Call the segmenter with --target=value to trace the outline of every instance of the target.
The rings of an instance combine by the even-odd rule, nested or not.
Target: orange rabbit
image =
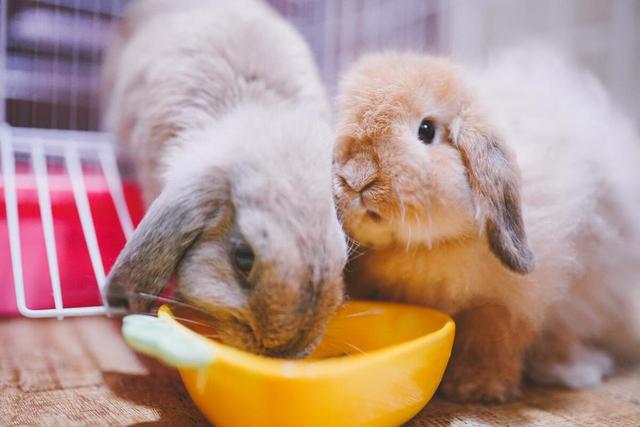
[[[563,61],[559,56],[539,48],[507,54],[483,70],[466,73],[445,59],[409,54],[377,54],[362,59],[343,77],[338,103],[337,143],[334,149],[334,192],[345,231],[362,247],[352,258],[347,277],[352,294],[430,305],[454,315],[459,327],[453,357],[440,389],[446,397],[461,401],[503,402],[518,396],[523,373],[538,382],[578,387],[597,383],[612,370],[614,356],[627,355],[637,347],[637,332],[633,327],[632,293],[637,291],[640,253],[640,138],[628,119],[614,109],[595,79]]]

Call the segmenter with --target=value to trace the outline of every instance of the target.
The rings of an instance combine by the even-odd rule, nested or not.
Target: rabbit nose
[[[374,185],[377,178],[377,173],[371,162],[363,162],[352,159],[354,160],[349,160],[338,174],[339,178],[346,187],[357,193],[361,193],[368,188]]]
[[[374,174],[362,177],[360,176],[351,177],[349,176],[345,176],[338,174],[339,178],[342,180],[343,184],[351,190],[359,194],[374,184],[376,179],[376,175]]]

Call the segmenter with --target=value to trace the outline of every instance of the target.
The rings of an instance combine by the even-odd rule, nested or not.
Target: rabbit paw
[[[447,372],[440,387],[440,392],[446,399],[461,403],[505,403],[514,400],[520,396],[520,382],[518,377],[514,378],[511,376],[504,375],[497,371],[478,367],[461,365],[463,366],[451,366]]]

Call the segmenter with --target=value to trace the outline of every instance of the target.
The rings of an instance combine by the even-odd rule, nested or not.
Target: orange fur
[[[442,394],[451,399],[461,401],[504,402],[520,395],[519,384],[523,369],[523,357],[528,346],[533,338],[533,332],[528,322],[522,320],[518,321],[511,319],[509,311],[503,306],[487,304],[458,313],[454,318],[460,331],[456,338],[451,362],[446,372],[440,389]],[[494,348],[502,348],[506,350],[496,352]]]
[[[624,230],[629,248],[638,243],[638,223],[626,211],[623,187],[607,194],[605,189],[630,183],[614,175],[618,171],[586,149],[585,144],[597,144],[598,138],[567,137],[579,112],[581,123],[598,123],[599,116],[563,106],[550,114],[546,97],[536,98],[541,89],[519,90],[535,79],[530,75],[502,91],[503,74],[495,78],[495,105],[508,98],[512,107],[497,110],[512,121],[504,125],[493,113],[496,106],[479,95],[461,70],[442,58],[405,54],[380,54],[363,58],[343,77],[338,100],[337,141],[334,150],[334,193],[344,229],[360,247],[351,257],[346,278],[352,294],[428,305],[448,312],[458,320],[458,337],[450,367],[443,384],[443,393],[452,399],[466,401],[501,402],[517,397],[525,358],[534,379],[573,387],[597,383],[610,369],[610,359],[593,346],[594,341],[613,348],[605,333],[630,305],[624,303],[624,280],[630,280],[639,253],[632,250],[619,255],[615,264],[605,253],[618,250],[610,238]],[[568,95],[600,105],[582,91],[588,86],[552,58],[531,59],[531,64],[553,64],[559,71],[551,77],[563,79]],[[429,119],[437,128],[433,142],[426,144],[417,137],[421,120]],[[607,143],[625,145],[638,136],[621,125],[621,140]],[[547,69],[537,70],[540,87],[546,87]],[[603,109],[602,114],[621,122],[609,109]],[[531,92],[532,107],[520,97]],[[520,116],[513,112],[519,106],[527,112]],[[544,157],[556,149],[552,163]],[[561,351],[562,344],[573,348],[567,354]],[[570,294],[575,303],[562,306]],[[598,164],[597,177],[588,164]],[[543,350],[548,343],[552,351],[545,355]],[[621,286],[612,279],[618,273]],[[598,134],[597,127],[585,135]],[[523,151],[525,168],[520,169]],[[584,319],[574,326],[573,319]],[[547,126],[528,126],[539,122]]]

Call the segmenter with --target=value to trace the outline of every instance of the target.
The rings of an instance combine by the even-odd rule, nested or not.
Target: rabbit
[[[131,155],[139,173],[141,186],[148,210],[108,274],[103,294],[110,308],[145,312],[174,274],[179,298],[210,315],[218,337],[225,343],[250,352],[276,357],[304,357],[314,348],[331,316],[343,302],[343,269],[347,259],[346,242],[333,202],[331,161],[332,137],[328,102],[307,45],[297,32],[264,3],[249,0],[218,2],[200,0],[181,2],[146,0],[133,2],[105,59],[106,126]]]
[[[343,75],[338,89],[336,142],[334,148],[334,196],[346,234],[361,247],[348,263],[345,280],[349,296],[380,298],[431,306],[449,313],[457,323],[457,334],[450,362],[440,388],[441,395],[453,401],[497,403],[518,398],[523,377],[538,383],[576,388],[597,384],[613,370],[615,360],[633,359],[640,350],[636,317],[640,273],[640,136],[630,119],[613,107],[601,85],[592,76],[544,45],[510,49],[478,68],[465,68],[446,58],[403,52],[376,53],[363,57]]]

